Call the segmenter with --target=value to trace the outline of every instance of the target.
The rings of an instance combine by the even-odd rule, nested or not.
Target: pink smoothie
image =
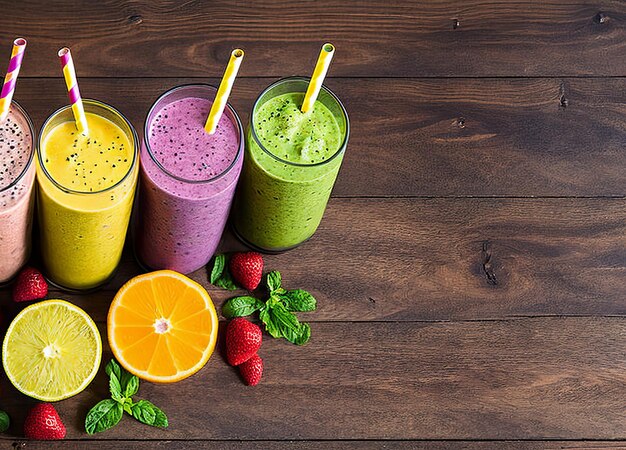
[[[205,133],[204,127],[212,102],[206,98],[213,98],[214,94],[208,86],[196,85],[174,89],[157,101],[147,119],[141,154],[142,167],[138,209],[135,222],[135,242],[137,255],[144,265],[152,269],[171,269],[183,273],[189,273],[206,265],[217,248],[227,220],[242,163],[242,131],[234,111],[227,109],[220,119],[216,133],[212,135]]]
[[[13,103],[10,112],[6,120],[0,124],[0,262],[0,283],[6,282],[14,276],[25,263],[29,256],[31,243],[32,217],[34,201],[33,196],[33,188],[35,176],[35,166],[32,162],[33,146],[33,137],[29,120]]]

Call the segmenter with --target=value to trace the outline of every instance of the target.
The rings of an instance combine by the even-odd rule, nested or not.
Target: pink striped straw
[[[21,66],[27,41],[23,38],[19,38],[14,41],[13,46],[12,53],[8,68],[0,94],[0,122],[5,120],[9,112],[10,106],[15,89],[17,79]]]
[[[66,47],[59,50],[58,55],[60,59],[71,105],[77,128],[80,133],[87,135],[88,133],[88,128],[87,121],[79,88],[73,62],[69,48]]]

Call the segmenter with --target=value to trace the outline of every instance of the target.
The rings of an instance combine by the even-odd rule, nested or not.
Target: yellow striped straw
[[[83,104],[78,85],[77,79],[73,62],[69,48],[66,47],[59,50],[58,55],[60,59],[71,105],[77,128],[80,133],[87,135],[88,133],[88,126]]]
[[[210,135],[215,133],[217,126],[225,108],[237,74],[244,56],[244,51],[241,49],[236,49],[232,51],[231,56],[220,84],[205,125],[205,131]]]
[[[305,113],[312,109],[317,98],[334,54],[335,48],[331,43],[327,43],[322,46],[313,74],[310,81],[300,110]]]
[[[12,51],[11,57],[8,68],[0,94],[0,122],[4,121],[8,115],[10,108],[11,102],[15,88],[18,75],[20,70],[23,57],[27,42],[24,38],[19,38],[14,41]]]

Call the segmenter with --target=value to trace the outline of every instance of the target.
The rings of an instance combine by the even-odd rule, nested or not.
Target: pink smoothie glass
[[[166,92],[158,98],[148,113],[145,123],[141,154],[140,186],[133,230],[136,257],[143,266],[152,270],[169,269],[184,273],[190,273],[206,265],[215,252],[225,227],[242,165],[244,144],[243,131],[239,118],[231,106],[227,105],[214,134],[210,135],[203,130],[217,89],[211,85],[195,84],[176,87]]]
[[[6,121],[0,123],[0,280],[0,284],[4,284],[13,278],[30,257],[34,199],[35,166],[33,162],[35,133],[31,120],[24,110],[13,100]]]

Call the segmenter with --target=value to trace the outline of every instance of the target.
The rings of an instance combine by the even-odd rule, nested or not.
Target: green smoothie
[[[234,226],[240,237],[257,248],[267,251],[282,251],[296,246],[311,237],[319,226],[340,167],[348,136],[348,121],[342,106],[333,94],[324,88],[312,109],[304,114],[300,110],[307,84],[305,79],[284,79],[271,86],[260,96],[255,105],[247,133],[246,157],[234,209]]]

